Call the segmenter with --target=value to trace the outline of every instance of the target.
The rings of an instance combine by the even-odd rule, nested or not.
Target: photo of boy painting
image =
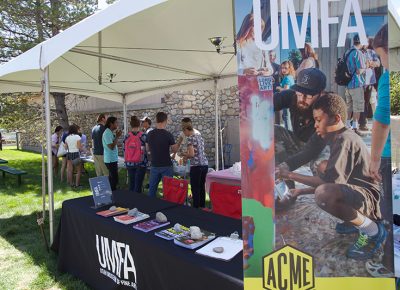
[[[346,257],[354,259],[363,260],[371,258],[383,244],[387,237],[387,231],[382,221],[382,215],[380,207],[381,192],[379,184],[369,176],[369,166],[371,158],[366,145],[361,138],[352,130],[345,127],[345,120],[347,120],[346,104],[343,98],[335,94],[328,93],[320,97],[315,103],[313,109],[313,114],[315,122],[316,133],[326,140],[331,150],[329,159],[319,171],[317,176],[309,176],[281,169],[279,171],[279,177],[301,183],[310,187],[302,189],[292,190],[287,199],[294,199],[303,194],[315,194],[315,202],[323,210],[344,222],[336,225],[336,231],[358,232],[358,238],[347,248]]]

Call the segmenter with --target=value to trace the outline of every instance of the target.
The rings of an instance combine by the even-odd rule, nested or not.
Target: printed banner
[[[336,1],[302,0],[235,0],[236,38],[239,89],[241,106],[240,121],[240,137],[242,172],[242,191],[245,289],[395,289],[393,257],[393,222],[390,147],[390,132],[372,131],[372,123],[389,124],[388,26],[387,0],[342,0]]]

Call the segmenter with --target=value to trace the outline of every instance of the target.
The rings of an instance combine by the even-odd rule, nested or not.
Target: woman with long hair
[[[74,166],[73,161],[80,158],[81,142],[81,138],[78,134],[78,126],[74,124],[69,126],[68,133],[69,135],[66,137],[64,145],[68,152],[67,155],[67,181],[70,186],[74,188],[79,188],[80,186],[81,171],[82,167],[80,162],[75,165],[77,173],[76,176],[75,185],[73,182],[73,176]]]
[[[63,132],[63,127],[61,126],[57,126],[55,129],[55,130],[51,137],[52,145],[52,156],[53,172],[54,176],[57,176],[58,174],[59,158],[57,155],[61,140],[61,136]]]
[[[294,68],[294,66],[292,62],[288,60],[287,60],[283,62],[282,63],[280,67],[281,71],[280,74],[281,80],[280,84],[276,89],[280,92],[288,89],[293,85],[295,84],[295,76],[296,72]],[[285,108],[287,109],[283,109],[282,116],[283,122],[284,120],[284,125],[286,129],[292,131],[292,126],[290,120],[290,114],[289,109]]]
[[[239,63],[238,73],[241,75],[251,75],[255,76],[258,75],[269,76],[273,74],[273,69],[267,52],[262,50],[258,48],[254,40],[254,17],[252,13],[249,13],[244,19],[241,26],[236,38],[237,47],[237,51]],[[265,22],[261,19],[262,31],[263,31],[265,27]]]
[[[306,42],[303,49],[299,49],[302,56],[302,61],[297,69],[296,73],[296,77],[299,73],[299,72],[307,68],[318,68],[319,70],[319,62],[317,53],[314,50],[311,45],[311,44]]]
[[[122,135],[122,131],[118,127],[118,122],[116,117],[110,116],[107,120],[105,125],[106,129],[103,134],[102,139],[104,150],[104,162],[109,171],[109,179],[112,191],[116,189],[118,182],[118,148],[117,146],[119,137]]]
[[[193,207],[198,208],[205,208],[205,184],[206,176],[208,172],[208,160],[205,154],[204,147],[204,140],[200,134],[196,134],[192,125],[187,123],[182,126],[182,130],[184,134],[187,138],[187,151],[183,155],[185,160],[190,160],[190,179],[191,187],[193,198]]]
[[[147,156],[145,150],[145,145],[147,141],[147,133],[140,131],[140,119],[136,116],[132,116],[130,122],[132,130],[125,136],[124,143],[124,151],[125,163],[127,168],[129,179],[129,191],[137,193],[142,193],[142,186],[146,171],[147,160]]]

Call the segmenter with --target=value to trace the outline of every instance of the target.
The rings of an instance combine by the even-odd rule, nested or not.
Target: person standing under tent
[[[182,131],[179,135],[177,141],[177,143],[180,143],[181,145],[179,148],[177,153],[175,154],[182,158],[187,150],[187,138],[183,131],[184,127],[189,125],[192,126],[192,120],[188,117],[186,117],[181,120]],[[201,134],[197,129],[193,128],[194,134],[196,134],[201,135]],[[175,159],[175,155],[174,153],[172,159]]]
[[[142,128],[143,132],[147,134],[152,130],[154,129],[151,126],[152,123],[150,118],[146,116],[141,119],[142,124]]]
[[[102,137],[105,130],[106,117],[104,113],[98,115],[97,121],[97,125],[95,125],[92,129],[91,138],[92,136],[93,144],[93,157],[96,174],[98,176],[108,176],[109,172],[104,162],[104,149],[102,141]]]
[[[51,137],[52,147],[52,156],[53,170],[54,176],[57,176],[58,174],[59,157],[57,155],[59,147],[61,142],[61,138],[63,130],[63,127],[61,126],[57,126],[55,129],[55,130]]]
[[[116,117],[110,116],[107,120],[105,126],[106,128],[103,134],[102,139],[103,146],[104,150],[104,162],[109,172],[109,179],[112,191],[116,190],[118,183],[118,149],[117,145],[118,143],[118,138],[122,135],[122,131],[118,127],[118,122]]]
[[[73,181],[73,177],[74,165],[73,161],[80,158],[81,142],[81,138],[78,134],[78,126],[74,124],[70,126],[68,131],[69,133],[65,140],[65,144],[64,145],[67,150],[67,181],[70,186],[74,188],[80,188],[80,182],[82,167],[80,162],[75,165],[77,173],[76,174],[76,180],[74,185]]]
[[[148,154],[150,154],[151,158],[151,164],[149,186],[149,196],[156,197],[157,190],[159,183],[163,176],[173,177],[173,165],[170,156],[170,151],[176,153],[178,149],[181,144],[175,142],[173,135],[168,131],[166,129],[168,118],[167,114],[163,112],[158,112],[156,116],[156,128],[149,132],[148,136],[148,140],[146,145]]]
[[[129,181],[129,191],[137,193],[142,193],[142,189],[143,181],[145,176],[147,163],[147,157],[145,147],[147,140],[147,134],[140,131],[140,120],[136,116],[132,116],[130,122],[132,130],[125,136],[124,143],[124,151],[125,163],[128,171]]]
[[[182,128],[184,133],[187,138],[187,150],[183,155],[185,160],[190,160],[190,179],[191,189],[193,197],[193,207],[198,208],[205,208],[205,186],[206,176],[208,172],[208,161],[204,151],[204,141],[200,134],[196,134],[191,124],[185,124]]]
[[[60,181],[63,182],[64,180],[65,173],[67,168],[67,154],[60,156],[62,159],[61,164]],[[63,131],[61,139],[61,144],[59,144],[63,146],[65,145],[65,141],[69,134],[69,132],[67,131]]]

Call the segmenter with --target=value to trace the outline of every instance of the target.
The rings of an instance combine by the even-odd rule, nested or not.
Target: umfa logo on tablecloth
[[[98,256],[99,263],[101,267],[99,272],[112,280],[118,285],[128,286],[132,288],[137,289],[136,278],[136,269],[133,258],[131,253],[129,244],[124,243],[111,240],[105,237],[96,235],[96,245]]]

